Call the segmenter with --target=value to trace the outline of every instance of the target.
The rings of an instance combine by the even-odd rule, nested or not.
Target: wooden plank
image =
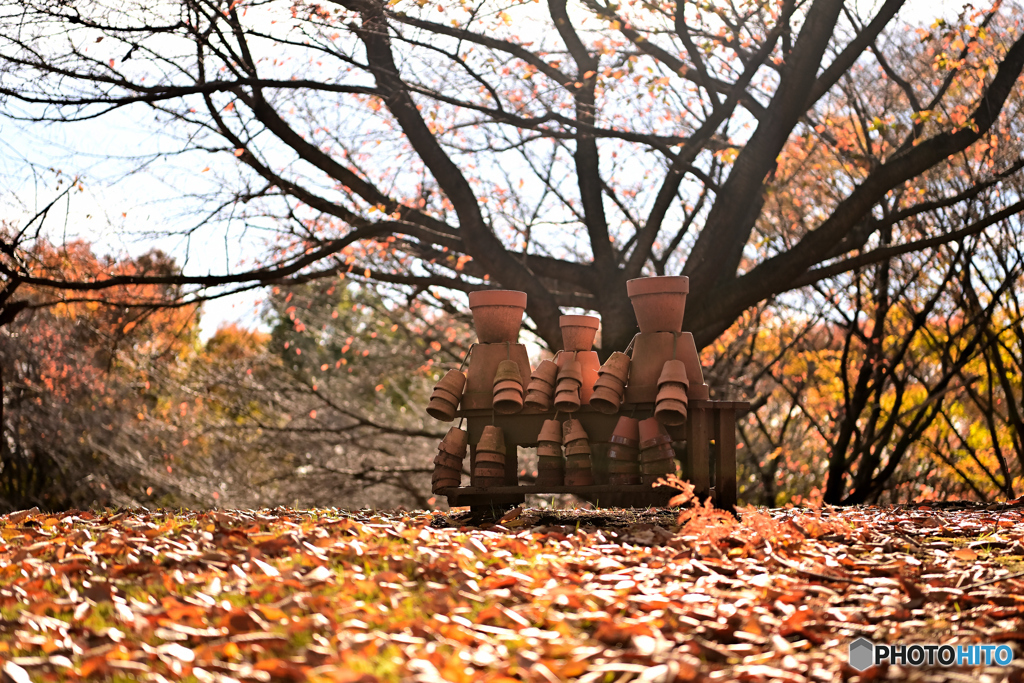
[[[715,488],[716,494],[716,505],[720,508],[731,511],[737,503],[736,460],[736,410],[720,410],[715,412],[714,427],[716,466]]]
[[[496,507],[524,502],[526,494],[540,495],[551,494],[571,494],[599,501],[606,500],[608,504],[616,507],[663,506],[679,491],[666,487],[653,488],[645,485],[628,485],[624,486],[604,485],[582,486],[532,486],[465,487],[440,489],[437,493],[447,497],[450,506],[478,506],[492,504]]]
[[[687,421],[687,453],[689,480],[694,486],[694,493],[702,497],[708,495],[710,487],[710,423],[711,411],[699,407],[695,408],[690,406]]]

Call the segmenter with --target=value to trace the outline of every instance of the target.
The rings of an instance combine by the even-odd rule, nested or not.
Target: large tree
[[[6,5],[0,32],[0,94],[5,114],[35,122],[80,120],[149,108],[164,131],[181,139],[177,152],[199,169],[222,157],[239,167],[203,197],[210,210],[197,230],[239,220],[276,231],[273,250],[258,269],[191,278],[186,273],[147,280],[205,288],[307,280],[348,271],[358,278],[398,286],[423,299],[498,285],[528,291],[531,324],[551,347],[561,345],[557,321],[561,306],[600,312],[605,352],[624,346],[636,329],[624,282],[647,273],[681,273],[691,277],[687,324],[703,347],[758,302],[854,269],[985,229],[992,221],[956,210],[985,194],[1001,219],[1024,209],[1018,195],[1000,189],[1022,167],[1014,140],[1024,43],[1011,2],[908,34],[897,15],[906,0],[887,0],[865,17],[839,0],[777,0],[742,3],[634,2],[459,2],[349,0],[321,3],[237,0],[91,1],[67,3],[21,0]],[[4,298],[20,283],[76,289],[107,287],[119,280],[73,281],[39,277],[17,258],[17,244],[4,244],[0,265]],[[813,148],[826,161],[782,164]]]

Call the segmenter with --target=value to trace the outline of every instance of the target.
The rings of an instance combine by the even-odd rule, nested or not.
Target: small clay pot
[[[546,411],[550,410],[553,396],[550,394],[530,389],[524,397],[524,406],[536,409],[547,412]]]
[[[593,486],[594,480],[592,470],[588,468],[582,468],[578,469],[566,469],[564,480],[566,486]]]
[[[574,445],[567,446],[564,451],[566,456],[591,455],[592,451],[589,443],[581,440],[581,443]]]
[[[613,429],[611,441],[622,445],[637,447],[640,439],[639,430],[640,421],[628,416],[621,416]]]
[[[640,451],[640,463],[651,462],[661,460],[672,459],[676,456],[670,444],[662,444],[655,447],[651,447]]]
[[[474,486],[481,488],[489,488],[501,486],[505,485],[504,477],[481,477],[476,478]]]
[[[461,476],[461,470],[440,465],[436,465],[432,474],[432,480],[445,479],[454,479],[459,480]]]
[[[478,451],[476,455],[476,461],[477,465],[484,463],[491,463],[498,464],[503,466],[505,462],[505,455],[499,453],[488,451]]]
[[[685,423],[688,415],[687,408],[687,404],[680,401],[672,400],[661,400],[657,402],[655,409],[655,418],[664,424],[672,426],[678,426]]]
[[[612,353],[601,367],[599,373],[604,374],[611,375],[625,383],[628,379],[630,364],[630,358],[627,354],[617,351]]]
[[[710,393],[708,385],[704,384],[691,384],[688,393],[688,398],[694,400],[710,400]]]
[[[462,397],[461,396],[466,384],[466,375],[459,370],[454,369],[448,371],[437,384],[434,388],[441,388],[458,397]]]
[[[515,380],[502,380],[494,384],[493,390],[495,393],[506,390],[512,390],[521,395],[523,394],[523,386]]]
[[[621,394],[606,387],[596,387],[590,399],[590,406],[599,412],[604,414],[611,415],[617,413],[621,405],[622,396]]]
[[[523,409],[524,403],[522,393],[513,389],[507,389],[495,393],[493,399],[493,408],[496,413],[505,415],[518,413]]]
[[[565,459],[566,465],[565,464],[566,470],[579,469],[590,469],[592,465],[590,454],[575,454],[573,455],[567,455]]]
[[[562,457],[562,448],[560,445],[549,443],[542,443],[537,446],[537,453],[539,457]]]
[[[443,422],[450,422],[454,420],[456,411],[456,407],[447,401],[440,398],[434,398],[429,401],[425,411],[433,418]]]
[[[605,388],[620,393],[624,390],[625,386],[624,382],[613,376],[608,374],[600,375],[594,384],[594,389],[601,388]]]
[[[531,374],[532,378],[541,380],[552,386],[556,383],[559,369],[557,364],[552,360],[542,360]]]
[[[564,471],[560,469],[556,470],[550,469],[552,470],[538,470],[538,474],[535,481],[537,486],[560,486],[564,485]]]
[[[559,455],[539,455],[538,460],[538,467],[543,469],[552,468],[564,468],[565,459],[560,453]]]
[[[496,385],[505,381],[513,381],[522,386],[522,377],[517,363],[512,360],[504,360],[499,363],[494,377],[493,384]]]
[[[525,292],[509,290],[482,290],[469,293],[469,305],[471,309],[479,343],[516,343],[527,303],[527,296]]]
[[[460,446],[456,444],[450,444],[443,441],[438,444],[439,452],[444,453],[461,461],[465,458],[466,452],[465,446]]]
[[[613,460],[608,462],[608,472],[611,474],[639,474],[640,470],[640,466],[638,461],[633,461]]]
[[[665,459],[641,464],[641,473],[645,475],[658,474],[668,474],[676,472],[676,463],[674,459]]]
[[[671,400],[680,401],[684,403],[688,401],[687,389],[680,384],[675,382],[667,382],[659,387],[656,402],[667,400]]]
[[[689,281],[687,276],[659,276],[627,280],[627,293],[632,303],[639,327],[641,333],[658,332],[681,332]]]
[[[645,450],[652,449],[663,446],[671,447],[672,438],[668,434],[664,434],[647,441],[640,441],[640,447],[641,453]],[[655,420],[658,418],[650,418]]]
[[[600,324],[600,318],[594,316],[578,315],[562,315],[558,321],[561,329],[564,349],[568,351],[590,351]]]
[[[440,387],[436,387],[431,394],[430,399],[439,398],[455,406],[459,404],[461,396],[457,396]]]
[[[561,421],[550,419],[544,421],[538,436],[538,442],[545,442],[561,444],[563,435],[563,427]]]
[[[582,367],[578,360],[569,360],[562,365],[558,374],[558,384],[561,385],[564,380],[572,380],[578,386],[582,385]]]
[[[625,462],[638,462],[639,458],[639,449],[615,444],[609,446],[607,453],[609,460]]]
[[[666,384],[673,383],[681,385],[685,388],[689,385],[688,377],[685,364],[682,360],[668,360],[664,365],[658,380],[659,387]]]
[[[443,438],[441,444],[450,447],[455,450],[450,450],[447,448],[443,449],[454,455],[465,454],[468,444],[469,437],[466,431],[457,427],[451,427]]]
[[[477,451],[488,451],[506,454],[503,431],[498,427],[492,425],[488,425],[483,428],[480,439],[477,445]]]
[[[652,417],[639,422],[638,427],[638,436],[641,448],[647,448],[645,444],[656,445],[655,440],[659,443],[671,442],[671,438],[662,424],[657,419]]]
[[[505,468],[503,463],[483,462],[478,462],[474,467],[473,472],[475,476],[487,476],[504,477]]]
[[[588,439],[588,435],[579,420],[571,419],[565,422],[562,426],[562,442],[567,445],[577,440],[584,440]]]
[[[439,451],[432,462],[438,466],[443,467],[457,471],[461,471],[463,460],[442,451]]]
[[[570,390],[561,390],[556,392],[554,399],[554,406],[556,410],[560,412],[571,413],[578,411],[580,407],[579,389],[572,389]]]

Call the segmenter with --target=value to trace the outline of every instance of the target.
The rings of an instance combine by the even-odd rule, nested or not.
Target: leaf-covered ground
[[[995,643],[1024,641],[1024,521],[1018,509],[867,508],[824,511],[743,511],[741,521],[701,508],[690,509],[679,528],[672,512],[580,512],[560,518],[534,509],[515,510],[499,523],[468,527],[454,515],[296,510],[187,512],[19,513],[0,519],[0,657],[5,680],[275,681],[670,681],[725,680],[802,682],[843,680],[1020,680],[1024,665],[951,669],[879,667],[860,675],[846,664],[848,642],[861,634],[879,642]]]

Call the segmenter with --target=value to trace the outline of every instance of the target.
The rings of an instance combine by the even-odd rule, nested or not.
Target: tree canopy
[[[0,270],[6,299],[19,283],[75,290],[97,289],[128,281],[181,284],[185,297],[206,297],[216,288],[304,282],[345,272],[357,279],[394,286],[425,302],[494,285],[528,291],[530,324],[553,349],[560,345],[557,317],[564,306],[600,312],[605,352],[624,347],[636,328],[623,283],[644,274],[686,274],[692,283],[687,325],[704,347],[758,303],[906,253],[932,250],[1015,218],[1023,207],[1019,193],[1020,74],[1024,64],[1024,40],[1015,3],[965,10],[956,21],[908,30],[898,16],[906,0],[887,0],[863,17],[840,0],[777,0],[732,4],[581,1],[451,3],[357,0],[322,3],[188,0],[57,3],[30,1],[6,4],[0,42],[0,90],[4,114],[35,122],[67,122],[149,109],[157,127],[180,142],[173,152],[199,170],[226,159],[231,172],[201,198],[207,211],[193,233],[236,222],[270,231],[265,258],[256,268],[209,275],[116,276],[82,280],[41,277],[18,256],[25,233],[4,241]]]

